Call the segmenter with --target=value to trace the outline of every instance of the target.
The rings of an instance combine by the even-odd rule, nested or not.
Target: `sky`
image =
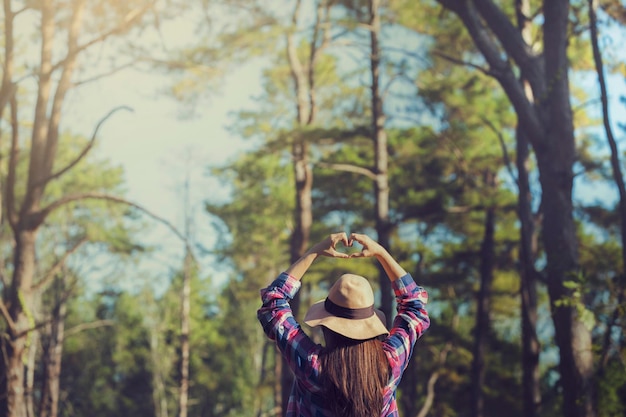
[[[118,110],[103,123],[97,136],[97,146],[93,151],[98,158],[107,158],[123,167],[128,191],[126,198],[171,223],[182,232],[184,228],[185,208],[184,184],[188,176],[190,185],[189,200],[194,219],[192,229],[194,242],[210,249],[217,241],[216,231],[211,225],[212,220],[202,207],[205,198],[227,199],[228,189],[206,174],[208,165],[221,164],[235,157],[238,153],[250,148],[251,144],[231,135],[226,128],[229,121],[229,112],[254,105],[252,97],[260,92],[260,66],[245,66],[231,72],[223,81],[220,90],[197,106],[193,117],[181,117],[181,103],[158,92],[169,81],[162,76],[129,71],[83,87],[69,96],[66,105],[64,125],[90,138],[97,123],[112,110],[120,106],[127,106],[133,110]],[[143,243],[160,246],[161,250],[143,260],[134,272],[156,276],[161,284],[167,282],[172,270],[179,267],[182,261],[183,245],[167,227],[145,216],[148,227],[141,235]],[[204,274],[212,275],[216,284],[224,281],[228,271],[217,265],[212,257],[197,256]]]

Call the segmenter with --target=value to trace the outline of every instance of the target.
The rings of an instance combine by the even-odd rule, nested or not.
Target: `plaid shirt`
[[[262,306],[257,312],[257,316],[267,336],[274,340],[295,375],[295,379],[288,403],[286,417],[331,417],[330,411],[324,406],[327,402],[323,395],[320,379],[320,363],[319,356],[322,346],[313,342],[304,332],[293,316],[289,303],[301,286],[301,282],[285,273],[281,273],[267,288],[261,290]],[[429,326],[430,322],[428,314],[424,307],[428,298],[427,292],[416,284],[411,276],[408,274],[391,283],[397,302],[397,315],[394,320],[389,336],[384,340],[383,345],[391,371],[390,379],[384,390],[384,404],[381,417],[398,416],[395,392],[402,375],[408,364],[416,341]]]

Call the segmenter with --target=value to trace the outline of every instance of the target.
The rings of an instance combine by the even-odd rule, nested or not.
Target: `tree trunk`
[[[26,417],[26,407],[24,393],[25,382],[24,375],[24,356],[27,347],[28,335],[34,324],[32,314],[28,309],[32,304],[32,298],[31,287],[35,269],[35,247],[36,231],[27,229],[19,231],[16,235],[14,254],[14,263],[15,267],[12,279],[12,284],[8,289],[8,298],[6,302],[9,306],[9,313],[13,323],[9,328],[9,339],[5,345],[6,351],[7,407],[6,413],[7,417]]]
[[[24,394],[25,380],[24,356],[26,352],[29,332],[34,326],[34,318],[29,310],[33,304],[33,294],[31,289],[35,271],[36,262],[35,245],[37,232],[40,222],[31,215],[38,208],[44,186],[40,181],[46,174],[42,170],[45,158],[54,158],[54,155],[46,155],[44,151],[47,134],[47,126],[46,107],[51,89],[52,45],[54,32],[53,7],[50,1],[43,1],[41,7],[41,29],[42,39],[38,94],[31,143],[27,190],[19,217],[13,225],[15,243],[14,254],[14,269],[11,284],[4,292],[9,295],[6,300],[10,317],[9,332],[10,339],[6,345],[6,357],[7,401],[7,417],[25,417],[27,412]],[[9,210],[13,208],[12,195],[9,201]],[[8,184],[7,188],[13,189],[14,184]],[[7,213],[10,218],[15,214]]]
[[[274,368],[275,382],[273,388],[273,392],[275,408],[279,411],[275,415],[284,415],[286,408],[287,401],[284,400],[285,396],[285,391],[287,391],[284,385],[285,382],[284,377],[283,367],[287,365],[282,357],[278,348],[274,348],[275,354]],[[287,392],[287,399],[289,394]]]
[[[163,373],[160,365],[161,359],[159,349],[160,342],[159,335],[162,333],[159,327],[159,323],[155,322],[150,327],[150,348],[152,364],[152,393],[153,405],[156,417],[168,417],[168,408],[165,383],[163,379]]]
[[[293,165],[295,177],[296,199],[295,220],[294,229],[292,233],[290,247],[290,258],[292,263],[299,259],[304,253],[309,243],[309,238],[312,221],[312,199],[311,195],[312,183],[312,171],[308,161],[308,148],[303,141],[296,140],[292,148]],[[293,382],[293,374],[287,363],[282,363],[281,370],[282,402],[283,416],[285,411]],[[290,303],[295,318],[299,314],[300,304],[300,293]]]
[[[532,199],[527,168],[529,157],[529,144],[523,129],[518,125],[516,132],[516,157],[518,196],[518,217],[520,221],[520,253],[519,257],[520,271],[521,321],[522,339],[522,377],[523,417],[535,417],[538,413],[541,401],[539,360],[540,348],[536,328],[538,320],[536,278],[538,274],[535,267],[536,243],[535,221],[532,209]],[[516,0],[517,25],[526,43],[530,45],[532,41],[529,22],[530,10],[529,0]],[[534,102],[533,95],[529,83],[522,78],[521,82],[529,102]]]
[[[380,72],[381,54],[379,42],[381,27],[379,11],[379,0],[370,0],[369,4],[370,22],[370,60],[371,82],[372,124],[372,135],[375,151],[375,166],[374,170],[375,178],[374,188],[375,198],[375,222],[378,242],[385,248],[389,249],[391,228],[389,218],[389,193],[387,136],[384,128],[385,116],[380,88]],[[393,298],[390,281],[381,265],[377,263],[379,274],[379,283],[381,298],[381,309],[385,314],[388,328],[390,328],[393,318],[392,310]]]
[[[188,411],[189,372],[189,365],[190,347],[189,343],[190,331],[190,297],[191,287],[190,283],[191,255],[187,249],[185,255],[183,277],[183,285],[181,297],[181,334],[180,338],[181,342],[181,352],[179,396],[179,417],[187,417]]]
[[[180,347],[181,351],[180,366],[179,405],[179,417],[187,417],[188,413],[189,377],[190,337],[190,304],[191,282],[192,254],[190,250],[191,230],[192,213],[190,211],[190,186],[189,171],[187,171],[184,187],[185,245],[185,252],[183,268],[180,317],[181,323]]]
[[[53,313],[48,345],[45,350],[44,354],[45,374],[44,388],[42,393],[40,417],[57,417],[58,413],[58,408],[61,368],[61,364],[64,338],[66,307],[66,301],[65,286],[62,278],[59,278],[56,290],[57,294],[57,305]]]
[[[619,195],[618,210],[619,212],[622,249],[622,268],[626,268],[626,187],[623,179],[619,150],[613,132],[610,121],[609,113],[608,96],[605,79],[603,61],[601,51],[598,44],[597,21],[595,9],[598,1],[588,0],[588,6],[591,40],[595,65],[601,96],[603,123],[605,131],[611,152],[611,161],[612,173]],[[624,301],[624,294],[626,287],[626,274],[624,270],[618,276],[616,284],[618,296],[616,309],[609,319],[603,342],[598,369],[601,374],[608,361],[610,348],[611,334],[614,326],[620,315],[619,310]]]
[[[294,227],[290,241],[290,262],[293,263],[303,255],[309,244],[309,239],[312,222],[312,197],[313,173],[309,162],[308,145],[298,132],[294,138],[291,151],[295,185],[295,200]],[[314,123],[315,107],[315,95],[314,68],[317,51],[316,47],[317,37],[321,23],[318,16],[315,25],[310,54],[308,58],[308,75],[303,67],[298,56],[294,35],[297,25],[300,6],[300,0],[297,0],[292,17],[292,27],[286,38],[287,48],[286,52],[294,85],[296,100],[296,123],[299,128]],[[293,381],[293,375],[288,365],[283,361],[281,368],[281,376],[282,398],[281,403],[283,416],[285,413]],[[299,293],[290,303],[295,318],[299,315],[300,299]]]
[[[35,394],[35,373],[37,365],[36,363],[39,343],[41,336],[39,330],[31,331],[29,337],[25,381],[25,402],[27,417],[36,417],[34,400]]]
[[[518,186],[519,190],[518,199],[518,216],[520,220],[520,253],[519,257],[520,269],[521,322],[522,336],[522,373],[523,417],[536,417],[541,401],[539,361],[540,347],[536,330],[538,317],[536,278],[538,274],[534,265],[536,249],[536,240],[533,214],[531,207],[531,196],[526,166],[528,159],[528,144],[521,129],[517,129],[517,156]]]
[[[559,368],[563,390],[563,414],[568,417],[590,417],[595,415],[591,399],[591,385],[593,374],[593,361],[591,337],[591,330],[584,325],[575,306],[558,305],[560,300],[572,298],[572,291],[564,286],[564,282],[575,280],[579,272],[578,242],[573,214],[572,194],[573,178],[573,166],[576,156],[572,113],[569,90],[567,50],[569,2],[565,0],[544,0],[543,8],[546,22],[544,26],[545,73],[549,88],[545,104],[540,110],[547,113],[549,121],[545,126],[546,136],[543,141],[544,147],[534,149],[538,160],[542,190],[543,224],[543,238],[547,259],[548,290],[550,297],[557,344],[560,352]]]
[[[495,224],[495,207],[491,205],[486,209],[485,218],[485,229],[480,251],[480,285],[477,297],[476,323],[474,328],[473,357],[471,368],[472,393],[471,398],[471,416],[476,417],[484,417],[484,399],[483,392],[485,381],[485,357],[490,328],[490,301],[493,278],[493,271],[495,260],[495,244],[494,240]],[[492,191],[495,187],[495,175],[488,171],[483,175],[486,189]]]

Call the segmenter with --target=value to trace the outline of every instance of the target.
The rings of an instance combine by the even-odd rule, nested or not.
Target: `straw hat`
[[[357,340],[365,340],[389,333],[385,325],[385,316],[383,312],[374,308],[374,295],[370,284],[367,279],[361,276],[352,274],[343,274],[330,289],[327,298],[312,305],[305,315],[304,322],[311,327],[322,325],[346,337]]]

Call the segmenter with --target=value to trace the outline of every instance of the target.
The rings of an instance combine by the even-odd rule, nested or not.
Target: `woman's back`
[[[328,401],[328,405],[335,416],[352,417],[380,416],[380,412],[383,408],[383,391],[389,380],[389,365],[380,340],[376,338],[360,341],[347,338],[324,327],[325,340],[334,347],[324,349],[320,356],[320,379],[324,394]]]

